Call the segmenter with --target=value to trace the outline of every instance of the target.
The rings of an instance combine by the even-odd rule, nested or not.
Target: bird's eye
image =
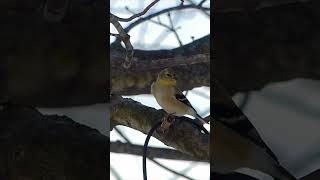
[[[171,77],[171,75],[170,74],[166,74],[166,76]]]

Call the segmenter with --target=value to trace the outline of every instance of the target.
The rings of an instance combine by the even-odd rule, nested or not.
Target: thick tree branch
[[[158,158],[176,160],[195,161],[203,161],[208,162],[209,160],[198,159],[192,156],[185,154],[182,153],[178,151],[170,149],[162,148],[148,147],[148,152],[147,157],[150,158]],[[110,145],[110,152],[118,153],[122,153],[136,155],[141,156],[143,150],[143,146],[126,143],[124,143],[117,141],[119,142],[111,142]]]
[[[125,95],[133,95],[137,94],[150,93],[150,85],[156,78],[158,72],[164,68],[170,66],[174,69],[181,84],[178,86],[183,90],[187,90],[195,87],[206,86],[210,86],[210,72],[209,39],[208,36],[202,38],[184,46],[170,50],[163,50],[149,51],[139,50],[135,51],[136,62],[132,66],[130,70],[125,71],[118,65],[123,61],[121,55],[123,48],[111,48],[111,66],[112,88],[111,92],[114,94]]]
[[[163,132],[160,130],[156,131],[153,136],[165,144],[178,150],[181,152],[191,155],[198,159],[207,160],[209,159],[209,135],[201,133],[199,129],[192,124],[181,120],[177,120],[170,127],[167,131]],[[127,126],[140,131],[147,134],[148,132],[154,124],[162,119],[165,114],[164,110],[156,110],[152,108],[143,105],[130,99],[125,99],[121,98],[113,105],[112,110],[111,122],[114,126],[118,125],[122,125]]]

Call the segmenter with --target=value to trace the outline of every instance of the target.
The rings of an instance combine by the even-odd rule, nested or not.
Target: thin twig
[[[179,176],[185,177],[186,179],[193,180],[193,179],[176,171],[165,166],[161,163],[160,163],[152,158],[147,157],[149,158],[148,159],[161,167]],[[116,127],[114,128],[119,135],[126,141],[127,141],[127,143],[132,145],[132,144],[128,137],[125,136],[127,135],[125,135]]]
[[[162,23],[160,20],[159,16],[157,16],[158,20],[159,21],[155,21],[151,19],[147,19],[151,22],[164,27],[165,28],[166,28],[173,33],[174,33],[175,36],[178,42],[180,47],[184,46],[183,45],[181,40],[177,32],[178,29],[180,29],[180,27],[175,28],[172,20],[170,12],[168,12],[168,17],[170,24],[170,26]],[[134,12],[127,7],[126,8],[130,13],[134,14]]]
[[[117,16],[115,16],[116,20],[122,22],[129,22],[134,19],[143,15],[153,6],[158,2],[161,0],[156,0],[154,1],[147,6],[142,12],[135,14],[128,18],[121,18]]]
[[[178,176],[184,177],[185,178],[189,180],[194,180],[194,179],[187,176],[179,172],[173,170],[167,167],[155,160],[151,159],[150,158],[151,161],[163,168],[167,170],[168,171],[169,171]]]
[[[201,6],[194,5],[190,4],[192,5],[180,5],[165,9],[155,13],[149,15],[145,17],[139,19],[132,23],[128,26],[125,29],[126,32],[129,32],[131,29],[139,24],[144,22],[148,20],[163,14],[173,11],[186,9],[193,8],[208,11],[210,11],[210,8],[203,7]]]
[[[132,62],[134,51],[133,52],[133,47],[130,41],[130,37],[125,31],[121,25],[117,20],[116,16],[110,13],[110,21],[114,26],[117,30],[119,34],[120,38],[125,45],[126,49],[126,53],[125,62],[123,63],[123,67],[127,69],[130,68]]]
[[[170,25],[170,29],[174,34],[181,48],[183,45],[179,36],[177,32],[178,27],[177,29],[175,28],[174,27],[174,26],[171,16],[170,12],[168,12],[168,17]]]
[[[197,3],[195,3],[191,0],[187,0],[190,4],[201,7],[202,7],[203,4],[206,0],[201,1],[198,5],[195,4]],[[201,10],[206,16],[210,17],[210,15],[206,10],[202,9]]]
[[[170,8],[164,9],[155,13],[149,15],[145,17],[141,17],[137,20],[132,23],[124,29],[126,31],[124,32],[129,32],[131,29],[140,24],[155,17],[159,16],[166,13],[173,11],[181,10],[193,8],[203,11],[210,11],[210,8],[201,6],[199,5],[192,4],[186,5],[181,4]],[[117,44],[119,43],[119,39],[116,39],[113,43],[113,44]]]
[[[207,0],[202,0],[198,5],[198,6],[202,6]]]
[[[126,56],[124,64],[123,62],[123,67],[127,69],[131,67],[134,52],[133,49],[133,47],[130,41],[130,37],[126,31],[123,28],[119,22],[128,22],[132,20],[137,17],[139,17],[143,15],[154,5],[161,0],[156,0],[151,3],[141,12],[137,14],[135,14],[128,18],[121,18],[111,13],[110,14],[110,21],[114,26],[117,30],[119,34],[119,36],[121,40],[125,45],[126,49]]]

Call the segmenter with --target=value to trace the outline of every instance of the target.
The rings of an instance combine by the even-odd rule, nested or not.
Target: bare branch
[[[198,6],[202,6],[207,0],[202,0],[198,5]]]
[[[167,167],[161,163],[160,163],[156,160],[152,158],[148,157],[147,157],[148,159],[161,167],[179,176],[185,177],[186,179],[193,180],[193,179],[187,176],[172,169]],[[116,133],[120,133],[118,134],[127,141],[127,143],[131,145],[132,144],[129,139],[130,138],[128,138],[116,127],[113,128],[118,132]],[[141,155],[142,149],[139,150],[141,150],[139,155]]]
[[[190,4],[192,5],[180,5],[173,7],[165,9],[149,15],[145,17],[139,19],[132,23],[127,27],[125,29],[126,32],[129,32],[131,29],[139,24],[144,22],[148,20],[163,14],[165,14],[172,11],[175,11],[187,9],[192,9],[192,8],[201,10],[210,11],[210,8],[194,5]]]
[[[192,9],[192,8],[205,11],[210,11],[210,8],[204,7],[197,5],[189,4],[191,5],[181,5],[180,3],[180,5],[165,9],[162,10],[155,13],[149,15],[145,17],[142,17],[135,21],[125,28],[125,31],[128,32],[134,27],[144,22],[153,18],[172,11],[175,11],[188,9]],[[116,41],[111,44],[116,44],[120,42],[117,39]]]
[[[196,180],[194,179],[189,177],[179,172],[173,170],[167,167],[155,160],[151,159],[150,158],[151,161],[163,168],[177,175],[185,178],[189,180]]]
[[[134,19],[143,15],[153,6],[158,2],[161,0],[156,0],[154,1],[147,6],[142,12],[135,14],[128,18],[121,18],[117,16],[113,16],[115,17],[115,20],[122,22],[129,22]]]
[[[181,48],[181,46],[183,46],[182,42],[177,32],[177,31],[179,28],[180,27],[176,28],[175,28],[171,17],[170,14],[170,12],[168,12],[168,17],[170,24],[170,26],[162,23],[160,20],[160,18],[161,17],[157,16],[158,20],[156,21],[151,19],[147,19],[151,22],[161,26],[165,28],[166,28],[173,33],[174,33],[175,36]],[[130,12],[134,14],[128,7],[126,9]]]
[[[161,69],[150,69],[138,72],[133,71],[125,72],[121,72],[120,70],[114,69],[112,71],[112,85],[111,94],[125,95],[148,94],[150,94],[150,85],[156,78]],[[209,63],[197,63],[199,64],[194,64],[186,66],[185,65],[173,67],[173,68],[179,79],[178,84],[179,88],[184,90],[188,90],[192,89],[196,87],[206,86],[210,86],[210,68]]]
[[[148,147],[148,152],[147,157],[150,158],[156,158],[167,159],[176,160],[195,161],[200,161],[207,162],[210,160],[202,160],[186,154],[184,154],[178,151],[170,149],[162,148]],[[118,141],[116,142],[111,142],[110,145],[110,152],[118,153],[122,153],[135,155],[142,156],[143,146],[131,144],[129,143],[123,143]]]
[[[174,67],[178,66],[191,65],[205,63],[210,63],[210,55],[208,54],[195,54],[197,55],[185,56],[181,55],[181,56],[169,58],[159,59],[151,59],[147,61],[146,60],[142,60],[135,63],[132,67],[131,71],[144,71],[149,70],[160,69],[168,67]],[[119,63],[116,60],[112,62],[111,67],[116,68]]]
[[[181,152],[191,155],[198,159],[207,160],[209,159],[209,135],[204,134],[199,131],[194,125],[187,122],[183,121],[177,119],[170,127],[167,131],[163,132],[160,130],[156,131],[153,136],[165,144],[174,148]],[[111,110],[112,114],[111,121],[114,126],[118,125],[122,125],[127,126],[140,131],[146,134],[156,122],[160,121],[165,114],[164,110],[157,110],[143,105],[130,99],[119,98]],[[182,119],[187,117],[181,117]]]
[[[209,39],[208,37],[204,37],[182,47],[170,50],[164,50],[150,51],[136,50],[135,55],[138,60],[133,65],[130,70],[125,72],[121,69],[119,69],[119,64],[122,60],[120,55],[122,51],[121,49],[111,48],[111,65],[112,93],[116,94],[127,95],[150,93],[150,85],[156,78],[158,72],[165,67],[169,66],[173,67],[179,79],[178,83],[183,81],[183,84],[179,84],[179,87],[184,90],[191,89],[195,87],[206,86],[210,86],[210,72]]]
[[[179,29],[174,27],[174,26],[170,12],[168,12],[168,17],[170,25],[170,29],[174,34],[181,48],[183,46],[182,42],[177,32],[177,29]]]
[[[201,1],[197,6],[193,1],[194,0],[186,0],[193,5],[200,7],[202,7],[202,5],[207,1],[205,0]],[[208,17],[210,17],[210,14],[207,12],[208,11],[202,8],[199,10],[201,10],[203,14],[204,14]]]
[[[119,34],[120,38],[125,45],[126,49],[126,55],[124,63],[123,62],[123,67],[127,69],[130,68],[132,59],[134,54],[133,47],[130,41],[130,36],[126,33],[121,25],[117,20],[116,16],[110,13],[110,21],[114,26],[117,30]]]

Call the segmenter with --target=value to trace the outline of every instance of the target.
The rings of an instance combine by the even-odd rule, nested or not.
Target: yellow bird
[[[166,68],[159,73],[156,81],[152,83],[151,88],[151,94],[153,94],[157,102],[167,113],[172,114],[176,116],[190,115],[200,120],[201,124],[203,124],[207,123],[207,122],[203,120],[203,119],[196,111],[188,100],[183,94],[176,86],[176,80],[175,75],[172,69],[170,68]]]

